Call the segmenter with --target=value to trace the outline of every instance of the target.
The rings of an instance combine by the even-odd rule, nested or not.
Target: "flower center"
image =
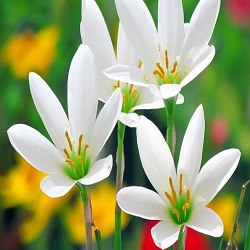
[[[179,74],[178,69],[179,67],[177,61],[173,64],[171,68],[169,67],[168,52],[166,49],[165,54],[165,71],[164,69],[160,62],[157,62],[156,64],[156,68],[153,72],[157,79],[157,82],[159,86],[164,84],[175,83],[179,83],[179,77],[178,79]]]
[[[167,192],[165,192],[165,196],[166,196],[170,203],[170,205],[168,209],[169,214],[174,223],[179,224],[183,224],[189,220],[192,210],[192,206],[190,198],[190,190],[186,188],[183,191],[183,175],[184,174],[180,173],[179,180],[179,190],[178,194],[177,194],[173,185],[172,179],[173,178],[169,177],[169,182],[171,190],[171,194]]]
[[[69,152],[65,147],[63,150],[64,153],[66,158],[65,160],[65,164],[63,166],[64,172],[71,178],[75,180],[78,180],[82,178],[88,173],[90,164],[91,164],[91,158],[87,152],[89,145],[87,144],[83,144],[83,134],[80,135],[78,141],[78,146],[76,151],[73,147],[72,141],[69,136],[68,132],[66,130],[65,134],[69,147]]]

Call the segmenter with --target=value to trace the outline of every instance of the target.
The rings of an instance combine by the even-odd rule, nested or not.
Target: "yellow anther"
[[[173,178],[169,177],[169,183],[171,188],[172,194],[173,197],[176,202],[177,195],[176,197],[176,192],[173,185],[172,179]]]
[[[164,76],[164,80],[168,83],[170,83],[170,81],[168,77],[166,76]]]
[[[127,95],[123,94],[123,103],[126,104],[126,96]]]
[[[83,137],[83,134],[81,134],[79,138],[78,151],[78,155],[82,154],[81,153],[81,149]]]
[[[129,94],[131,94],[133,88],[133,84],[130,85]]]
[[[176,215],[179,220],[180,217],[180,213],[175,207],[172,211],[172,213]]]
[[[120,85],[120,81],[117,82],[117,86],[119,89]]]
[[[185,203],[182,208],[183,211],[185,211],[190,208],[190,204],[189,203]]]
[[[64,152],[68,160],[70,158],[69,154],[67,150],[68,149],[63,149]]]
[[[73,162],[72,161],[71,159],[67,159],[64,161],[70,165],[75,168],[76,166],[77,165]]]
[[[116,90],[118,88],[117,85],[113,85],[113,86]]]
[[[190,190],[188,188],[186,191],[187,203],[191,204],[190,203]]]
[[[165,76],[158,70],[154,70],[153,73],[155,75],[157,75],[163,79],[164,79]]]
[[[166,49],[165,51],[165,55],[166,67],[168,70],[169,66],[168,55],[168,51]]]
[[[83,162],[81,156],[79,154],[78,159],[81,164],[82,166],[83,164]]]
[[[133,89],[132,96],[134,99],[136,94],[137,94],[137,90],[135,89],[134,91]]]
[[[177,79],[178,75],[178,71],[175,72],[173,77],[175,78],[173,79]]]
[[[84,148],[84,155],[86,155],[86,152],[89,147],[89,145],[85,145]]]
[[[177,62],[175,62],[173,66],[173,68],[171,72],[172,73],[174,73],[176,70],[177,66]]]
[[[65,135],[67,140],[71,151],[73,150],[72,142],[71,141],[68,133],[66,130]]]
[[[182,194],[183,178],[183,174],[181,173],[180,172],[179,183],[179,196],[183,195]]]
[[[138,67],[141,68],[142,66],[142,61],[140,59]]]
[[[176,203],[173,199],[168,192],[165,191],[165,195],[172,205],[174,208],[176,204]]]
[[[157,66],[160,71],[164,76],[165,74],[164,69],[162,68],[159,62],[155,64],[157,65]]]

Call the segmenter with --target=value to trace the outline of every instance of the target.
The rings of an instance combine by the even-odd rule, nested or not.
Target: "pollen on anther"
[[[164,79],[164,75],[158,70],[154,70],[153,73],[155,75],[157,75],[163,79]]]
[[[126,104],[126,96],[127,95],[123,94],[123,103]]]
[[[155,64],[157,65],[157,66],[160,71],[164,76],[165,74],[164,69],[162,68],[159,62]]]
[[[165,55],[166,67],[168,70],[169,66],[168,55],[168,51],[166,49],[165,51]]]
[[[179,196],[183,195],[182,194],[183,178],[183,174],[181,173],[180,172],[179,183]]]
[[[176,193],[176,192],[173,185],[172,179],[173,178],[169,177],[169,182],[171,189],[174,200],[176,201],[177,198]]]
[[[190,208],[190,204],[189,203],[185,203],[182,208],[183,211],[185,211]]]
[[[133,88],[133,84],[131,84],[129,90],[129,94],[131,94]]]
[[[135,89],[134,91],[133,89],[132,96],[134,99],[136,94],[137,94],[137,90]]]
[[[89,147],[89,145],[85,145],[84,148],[84,155],[86,155],[86,152]]]
[[[168,192],[165,191],[165,195],[172,205],[174,208],[176,204],[176,203]]]
[[[67,150],[68,149],[63,149],[63,151],[65,154],[68,160],[70,158],[69,154]]]
[[[172,211],[172,213],[176,215],[179,220],[180,217],[180,211],[179,213],[178,209],[174,208]]]
[[[76,166],[77,165],[73,162],[72,161],[71,159],[67,159],[64,161],[70,165],[75,168]]]
[[[168,77],[166,76],[164,76],[165,81],[168,83],[170,83],[170,81]]]
[[[173,68],[171,72],[172,73],[174,73],[176,70],[177,66],[177,62],[175,62],[173,66]]]
[[[178,71],[175,72],[173,77],[175,78],[173,79],[177,79],[178,75]]]
[[[187,203],[191,204],[190,203],[190,190],[188,188],[186,191]]]
[[[78,159],[81,164],[82,165],[83,165],[83,161],[80,155],[79,154]]]
[[[65,135],[67,140],[71,151],[73,150],[72,142],[71,141],[67,130],[65,133]]]
[[[140,59],[138,67],[141,68],[142,66],[142,61]]]
[[[117,86],[119,89],[120,85],[120,81],[117,82]]]
[[[81,148],[82,144],[83,134],[81,134],[79,138],[78,151],[78,155],[82,154],[81,153]]]

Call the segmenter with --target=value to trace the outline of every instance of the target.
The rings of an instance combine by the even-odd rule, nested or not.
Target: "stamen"
[[[177,196],[176,198],[176,192],[173,185],[172,179],[173,178],[169,177],[169,181],[172,193],[174,200],[176,201]]]
[[[190,203],[190,190],[188,188],[186,191],[187,203],[191,204]]]
[[[165,55],[166,67],[168,70],[169,66],[168,55],[168,51],[166,49],[165,51]]]
[[[183,178],[183,174],[181,173],[180,172],[179,183],[179,196],[183,195],[182,194]]]
[[[126,96],[127,95],[123,94],[123,103],[126,104]]]
[[[81,148],[83,136],[83,134],[81,134],[79,138],[78,151],[78,155],[82,154],[81,153]]]
[[[141,68],[142,64],[142,61],[140,59],[138,67]]]
[[[71,159],[67,159],[64,161],[70,165],[75,168],[76,166],[77,165],[73,162],[72,161]]]
[[[86,152],[89,147],[89,145],[85,145],[84,148],[84,155],[86,155]]]
[[[190,208],[190,204],[189,203],[185,203],[182,208],[183,211],[185,211]]]
[[[179,220],[180,217],[180,213],[175,207],[172,211],[172,213],[176,215]]]
[[[164,79],[164,75],[158,70],[154,70],[153,73],[155,75],[157,75],[163,79]]]
[[[118,88],[117,85],[113,85],[113,86],[116,90]]]
[[[72,142],[71,141],[67,130],[65,133],[65,135],[67,140],[71,151],[73,150]]]
[[[176,61],[173,66],[173,68],[171,72],[172,73],[174,73],[176,71],[177,63]]]
[[[129,92],[129,96],[131,93],[133,88],[133,84],[131,84],[130,87]]]
[[[133,89],[132,96],[134,99],[135,97],[135,96],[137,93],[137,89],[135,89],[134,91]]]
[[[120,85],[120,81],[117,82],[117,86],[119,89]]]
[[[65,154],[68,160],[70,158],[69,154],[67,150],[68,149],[63,149],[63,151]]]
[[[172,205],[174,208],[176,204],[175,202],[168,192],[165,191],[165,195]]]
[[[165,74],[164,69],[162,68],[159,62],[155,64],[157,65],[157,66],[160,71],[164,76]]]
[[[165,81],[168,83],[170,83],[170,81],[168,77],[166,76],[164,76]]]
[[[82,166],[83,164],[83,162],[81,156],[79,154],[78,159],[81,164]]]
[[[175,78],[173,79],[177,79],[178,75],[178,71],[175,72],[173,77]]]

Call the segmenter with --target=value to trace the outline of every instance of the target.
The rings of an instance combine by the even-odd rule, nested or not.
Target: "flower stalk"
[[[87,187],[78,182],[77,184],[76,184],[80,192],[80,194],[84,207],[84,219],[85,223],[86,241],[86,250],[92,250],[92,211],[90,195],[87,190]]]
[[[125,131],[126,126],[118,120],[117,140],[118,138],[117,155],[117,167],[116,186],[116,193],[120,192],[119,191],[122,187],[123,180],[124,166],[124,161],[123,146]],[[121,250],[121,209],[116,201],[115,216],[115,243],[114,241],[115,246],[115,250]]]

